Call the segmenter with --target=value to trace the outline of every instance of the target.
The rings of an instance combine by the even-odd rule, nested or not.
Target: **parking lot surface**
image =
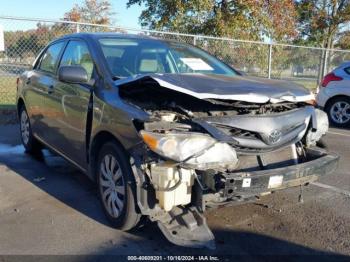
[[[122,232],[110,227],[103,214],[96,193],[95,185],[85,176],[61,158],[44,150],[42,155],[32,157],[24,153],[24,148],[20,145],[18,125],[0,126],[0,254],[43,254],[80,254],[169,255],[211,254],[215,255],[312,255],[335,254],[350,256],[350,131],[331,128],[325,139],[330,150],[341,155],[340,165],[335,173],[320,180],[316,183],[304,188],[304,203],[298,203],[299,188],[290,189],[264,197],[256,203],[224,208],[207,212],[206,216],[216,238],[217,250],[181,248],[168,243],[155,224],[145,221],[141,227],[129,232]]]

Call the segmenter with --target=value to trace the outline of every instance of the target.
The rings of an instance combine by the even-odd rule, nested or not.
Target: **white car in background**
[[[330,121],[334,126],[341,127],[346,127],[350,126],[350,61],[344,63],[325,76],[322,82],[318,92],[316,100],[319,107],[323,108],[325,112],[327,112]]]

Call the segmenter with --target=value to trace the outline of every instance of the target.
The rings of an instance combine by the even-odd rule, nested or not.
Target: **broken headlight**
[[[217,168],[232,169],[236,168],[238,161],[236,151],[229,145],[225,143],[216,143],[202,154],[196,157],[191,158],[185,163],[190,167],[200,170],[215,169]]]
[[[180,133],[171,133],[163,134],[145,131],[141,131],[140,133],[144,141],[148,146],[151,150],[162,156],[173,160],[178,162],[182,162],[194,156],[203,153],[207,149],[215,144],[216,140],[209,136],[204,134],[198,133],[188,133],[184,134]]]
[[[178,162],[184,162],[188,167],[203,170],[214,168],[227,168],[232,169],[236,167],[238,161],[236,152],[232,147],[225,143],[220,143],[208,135],[197,133],[188,133],[184,134],[180,133],[174,133],[162,134],[144,131],[141,131],[140,133],[144,141],[149,147],[153,151],[164,157],[171,159]]]

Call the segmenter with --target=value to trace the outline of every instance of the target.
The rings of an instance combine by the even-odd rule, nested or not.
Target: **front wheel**
[[[330,121],[332,125],[339,127],[346,127],[350,125],[350,98],[346,97],[338,97],[333,99],[327,104],[326,111],[328,115]]]
[[[102,204],[105,215],[114,227],[126,231],[131,229],[137,225],[141,216],[136,209],[136,193],[133,187],[135,180],[126,154],[117,143],[109,142],[102,146],[99,154],[96,171],[100,200]]]

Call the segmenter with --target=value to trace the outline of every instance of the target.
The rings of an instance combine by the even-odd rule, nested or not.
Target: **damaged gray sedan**
[[[215,208],[257,200],[260,196],[282,189],[306,185],[319,177],[334,172],[339,158],[316,146],[328,129],[328,120],[326,114],[313,107],[314,97],[309,91],[293,83],[243,76],[235,70],[202,50],[187,44],[144,37],[112,34],[72,34],[53,41],[40,53],[31,70],[26,72],[18,79],[17,96],[22,142],[28,152],[35,152],[45,146],[58,153],[84,172],[97,183],[102,206],[107,217],[114,226],[123,230],[130,230],[136,226],[142,216],[147,216],[151,221],[155,221],[168,240],[179,245],[194,247],[214,247],[214,237],[207,225],[204,213],[207,208]]]

